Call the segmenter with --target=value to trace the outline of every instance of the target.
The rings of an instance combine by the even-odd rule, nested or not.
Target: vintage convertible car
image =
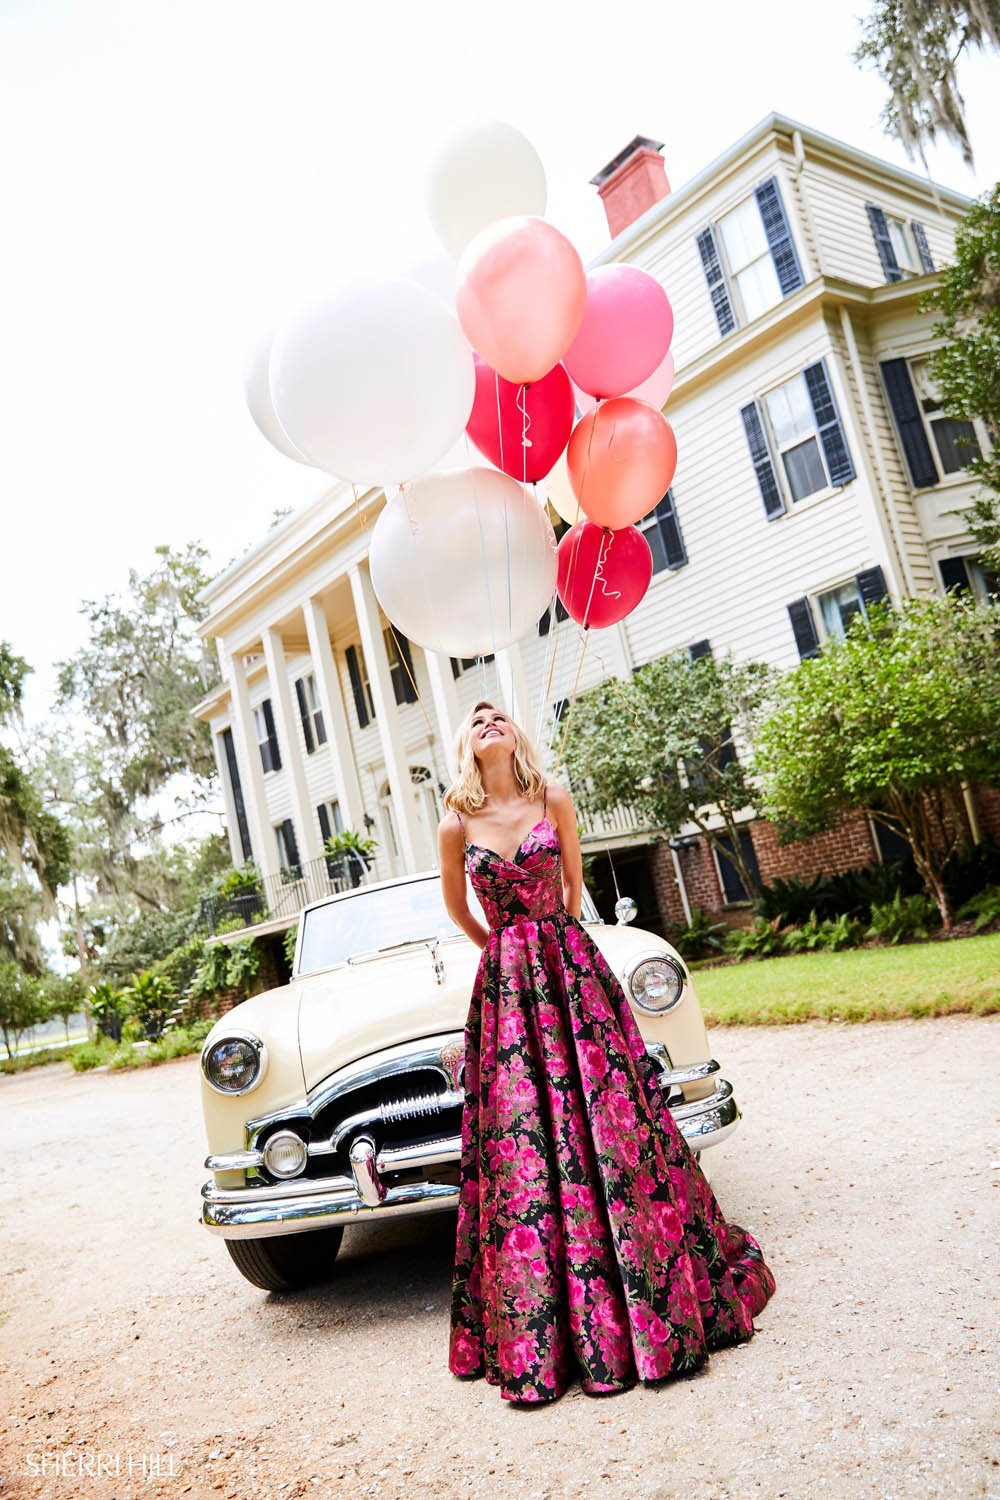
[[[301,913],[292,978],[287,986],[251,997],[219,1020],[206,1039],[200,1062],[211,1177],[203,1189],[203,1223],[224,1239],[233,1262],[248,1280],[267,1291],[305,1286],[329,1274],[346,1223],[457,1208],[461,1137],[464,1031],[479,953],[445,914],[436,872],[366,886],[313,903]],[[676,952],[660,938],[624,925],[635,913],[634,902],[619,901],[619,926],[603,925],[585,893],[582,919],[626,990],[673,1116],[697,1153],[725,1138],[740,1117],[732,1091],[710,1054],[701,1013],[687,970]]]

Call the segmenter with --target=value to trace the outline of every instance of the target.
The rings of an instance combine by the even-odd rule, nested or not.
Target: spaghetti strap
[[[460,826],[463,835],[463,839],[466,844],[468,844],[464,821],[461,814],[456,807],[454,810]]]
[[[547,783],[543,789],[543,818],[547,818]]]

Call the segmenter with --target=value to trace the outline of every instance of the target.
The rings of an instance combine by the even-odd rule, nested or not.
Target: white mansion
[[[670,191],[657,143],[638,138],[595,178],[614,238],[598,260],[627,260],[661,278],[675,308],[677,380],[667,408],[681,451],[676,482],[643,526],[657,570],[646,598],[623,624],[591,635],[580,688],[678,649],[725,652],[789,667],[875,599],[963,586],[981,594],[988,585],[958,514],[972,497],[961,459],[987,435],[943,416],[926,368],[932,322],[917,304],[952,251],[954,227],[969,205],[966,197],[772,114],[681,188]],[[210,725],[221,777],[233,862],[253,859],[267,890],[266,931],[288,926],[300,904],[330,888],[322,842],[337,830],[355,829],[376,840],[375,877],[431,867],[455,726],[476,696],[495,695],[529,728],[545,723],[570,690],[580,651],[580,632],[565,618],[487,663],[448,660],[394,640],[376,602],[366,563],[370,529],[385,497],[335,484],[274,529],[207,587],[205,634],[217,640],[223,684],[194,710]],[[612,846],[620,881],[626,872],[645,922],[676,917],[694,904],[717,910],[742,896],[734,869],[691,840],[666,844],[662,831],[639,828],[624,814],[587,835],[593,853]],[[765,874],[858,864],[880,857],[871,829],[859,823],[812,847],[779,851],[761,824],[745,834]]]

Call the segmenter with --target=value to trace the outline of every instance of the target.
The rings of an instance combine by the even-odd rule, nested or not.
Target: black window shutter
[[[827,373],[825,359],[804,369],[804,375],[826,459],[832,485],[836,486],[846,484],[855,477],[855,471]]]
[[[307,754],[313,754],[315,747],[313,733],[303,680],[300,678],[295,681],[296,694]]]
[[[913,486],[918,488],[936,485],[939,477],[924,427],[906,360],[900,358],[881,361],[881,369],[886,390],[896,423]]]
[[[458,659],[450,657],[452,673],[454,680],[458,678],[462,670]],[[539,634],[543,634],[540,623],[539,628]],[[544,620],[548,616],[543,616]]]
[[[222,732],[222,738],[230,784],[236,816],[241,849],[244,862],[252,859],[252,848],[244,798],[232,731],[229,727]]]
[[[884,210],[869,202],[866,207],[873,237],[887,283],[897,282],[902,279],[903,274],[898,264],[889,234]]]
[[[863,602],[866,606],[876,604],[888,598],[889,593],[881,566],[877,566],[860,572],[854,577]]]
[[[271,769],[276,771],[281,769],[282,763],[270,698],[262,701],[262,707],[271,759]]]
[[[691,644],[688,649],[690,658],[695,661],[712,655],[711,645],[709,639],[704,639]]]
[[[352,645],[346,648],[345,655],[355,704],[359,727],[366,727],[370,720],[361,674],[357,648]]]
[[[767,519],[773,519],[785,511],[785,502],[777,480],[774,466],[756,402],[752,402],[742,408],[740,412]]]
[[[321,802],[316,809],[322,837],[324,844],[331,836],[331,828],[328,810],[325,804]]]
[[[668,568],[674,569],[687,564],[687,556],[679,526],[672,490],[668,489],[656,512],[666,555]]]
[[[926,273],[932,273],[936,270],[923,224],[917,221],[911,221],[910,227],[917,249],[922,269]]]
[[[394,630],[393,635],[401,658],[405,665],[403,674],[406,681],[402,684],[403,698],[404,703],[413,703],[417,701],[417,694],[414,686],[415,680],[415,674],[409,640],[400,631]]]
[[[720,334],[724,336],[735,329],[736,322],[713,231],[710,225],[697,236],[697,245]]]
[[[285,819],[281,826],[284,850],[288,868],[300,872],[299,853],[293,823],[291,819]]]
[[[964,557],[940,559],[938,564],[944,589],[948,591],[956,589],[966,592],[971,592],[966,562]]]
[[[819,645],[813,613],[808,598],[803,597],[788,604],[787,609],[800,659],[805,660],[818,654]]]
[[[754,191],[782,295],[786,296],[803,285],[803,277],[777,179],[772,176]]]

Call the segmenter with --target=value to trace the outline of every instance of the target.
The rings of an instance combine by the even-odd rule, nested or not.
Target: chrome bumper
[[[410,1168],[427,1169],[439,1165],[459,1166],[462,1157],[460,1135],[403,1148],[376,1149],[370,1135],[357,1136],[350,1147],[351,1175],[224,1189],[209,1180],[202,1189],[202,1222],[210,1231],[227,1239],[257,1239],[329,1227],[367,1219],[435,1212],[457,1208],[460,1191],[459,1185],[425,1180],[392,1187],[385,1184],[385,1175]],[[698,1153],[721,1142],[736,1126],[740,1115],[730,1083],[718,1077],[706,1098],[670,1104],[672,1115],[690,1147]],[[659,1066],[658,1081],[668,1095],[676,1088],[710,1079],[720,1066],[714,1060],[684,1068],[668,1069],[661,1066],[660,1050],[655,1043],[647,1051]],[[205,1166],[216,1172],[248,1169],[261,1165],[261,1153],[253,1151],[208,1157]]]

